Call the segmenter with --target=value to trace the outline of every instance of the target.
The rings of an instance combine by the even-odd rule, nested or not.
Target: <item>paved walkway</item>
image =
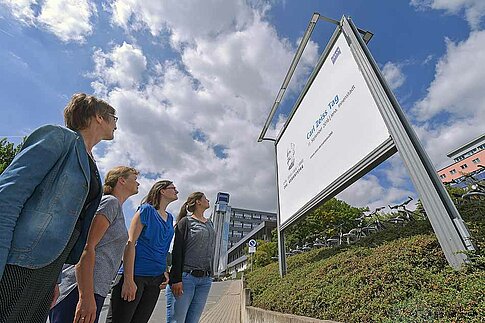
[[[241,315],[240,300],[242,289],[242,283],[240,279],[235,281],[215,282],[212,285],[206,305],[200,321],[200,323],[241,323]],[[166,305],[165,291],[161,291],[157,304],[151,317],[148,323],[159,323],[166,322]],[[102,309],[99,322],[105,322],[106,317],[109,304],[109,296]]]
[[[226,292],[219,300],[217,304],[203,312],[200,323],[216,323],[220,322],[229,323],[241,323],[241,300],[242,284],[241,280],[231,281],[231,283]]]

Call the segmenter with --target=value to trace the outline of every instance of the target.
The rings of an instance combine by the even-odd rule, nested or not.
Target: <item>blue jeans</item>
[[[208,276],[200,277],[195,277],[188,273],[182,273],[183,293],[179,298],[175,297],[173,316],[171,322],[182,323],[196,323],[199,321],[209,294],[212,282],[212,278]]]
[[[168,284],[165,291],[166,301],[166,322],[171,322],[174,314],[174,306],[175,298],[171,290],[169,285]]]

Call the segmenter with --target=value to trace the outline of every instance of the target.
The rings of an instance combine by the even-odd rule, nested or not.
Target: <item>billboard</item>
[[[339,32],[333,43],[328,45],[307,86],[307,90],[300,99],[288,121],[276,141],[276,145],[280,227],[284,227],[297,218],[308,203],[314,203],[319,194],[365,159],[372,152],[389,140],[390,135],[368,86],[343,33]]]

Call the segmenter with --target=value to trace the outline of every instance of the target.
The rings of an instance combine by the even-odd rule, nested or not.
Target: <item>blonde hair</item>
[[[113,191],[118,182],[119,177],[120,178],[127,178],[132,174],[138,175],[139,173],[135,168],[124,166],[118,166],[108,171],[108,173],[106,174],[104,183],[103,188],[103,193],[106,195],[112,194]]]
[[[204,193],[200,192],[192,192],[182,206],[178,215],[176,222],[177,223],[188,214],[188,212],[194,213],[196,205],[196,201],[201,199],[204,195]]]

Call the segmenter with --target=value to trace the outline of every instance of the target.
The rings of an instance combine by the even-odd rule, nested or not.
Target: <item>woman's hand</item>
[[[121,297],[126,301],[130,302],[134,300],[136,295],[137,287],[134,281],[132,280],[127,280],[125,276],[125,279],[122,286]]]
[[[169,282],[169,274],[168,272],[164,272],[165,279],[164,280],[160,285],[159,288],[161,289],[165,289]]]
[[[179,297],[183,295],[183,283],[181,282],[173,284],[172,283],[171,288],[172,292],[175,297]]]
[[[74,320],[73,323],[94,323],[96,318],[96,304],[94,294],[86,298],[80,298],[77,304]]]

